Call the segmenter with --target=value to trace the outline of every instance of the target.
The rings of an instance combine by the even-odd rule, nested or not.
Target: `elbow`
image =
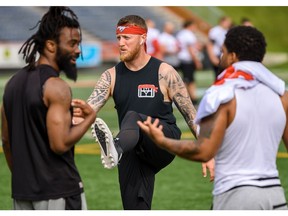
[[[203,163],[205,163],[211,160],[213,157],[207,156],[205,157],[203,157],[201,161]]]
[[[53,152],[58,155],[62,155],[68,151],[68,149],[63,145],[51,145],[50,148],[52,151]]]
[[[206,153],[208,152],[197,155],[194,159],[199,162],[205,163],[209,161],[214,158],[214,155],[210,153]]]
[[[62,155],[66,152],[64,150],[60,149],[51,149],[55,154],[60,155]]]

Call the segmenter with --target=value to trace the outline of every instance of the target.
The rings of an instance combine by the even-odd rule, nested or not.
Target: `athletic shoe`
[[[96,118],[95,122],[91,125],[92,131],[92,135],[99,144],[101,149],[101,161],[104,167],[104,168],[111,169],[117,166],[119,161],[120,160],[122,155],[121,150],[120,150],[118,154],[116,147],[117,148],[119,149],[118,145],[116,146],[111,132],[110,130],[104,121],[100,118]]]

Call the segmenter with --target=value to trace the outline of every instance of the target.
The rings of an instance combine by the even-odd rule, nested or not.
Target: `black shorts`
[[[195,62],[188,62],[190,63],[185,62],[181,62],[179,67],[182,72],[183,76],[183,81],[187,84],[195,81],[195,73],[196,67],[194,63]]]

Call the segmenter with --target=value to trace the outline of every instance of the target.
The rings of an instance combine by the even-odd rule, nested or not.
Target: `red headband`
[[[123,26],[117,26],[116,30],[116,34],[134,34],[141,35],[147,33],[147,30],[141,27],[133,25],[127,25]]]

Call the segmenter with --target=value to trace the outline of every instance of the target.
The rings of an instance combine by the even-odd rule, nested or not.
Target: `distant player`
[[[220,17],[219,24],[211,28],[208,34],[209,42],[208,40],[207,46],[207,50],[208,56],[212,65],[214,75],[215,80],[221,71],[222,72],[218,67],[220,61],[221,49],[222,46],[224,42],[226,33],[230,29],[232,25],[232,21],[230,17],[226,16]]]

